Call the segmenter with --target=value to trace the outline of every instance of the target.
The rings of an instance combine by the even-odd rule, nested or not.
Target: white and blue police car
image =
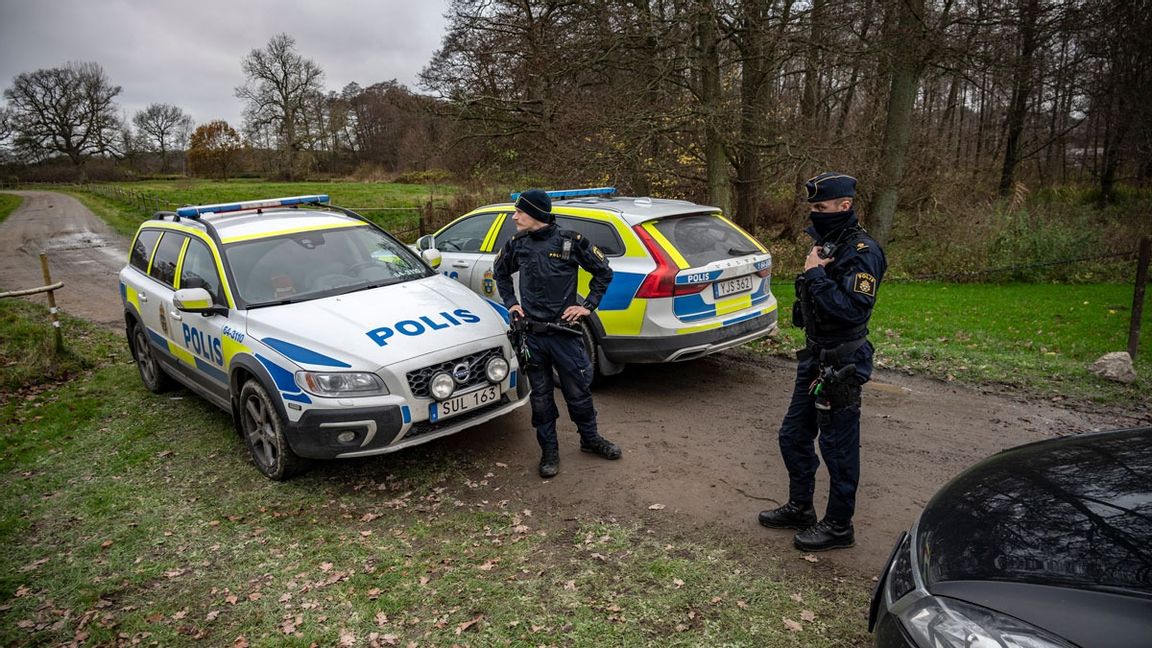
[[[328,196],[316,195],[179,208],[176,212],[161,212],[139,226],[120,280],[128,342],[146,388],[159,393],[179,383],[230,413],[260,472],[278,481],[303,471],[310,459],[345,458],[387,453],[449,435],[512,411],[526,402],[528,389],[507,336],[507,310],[437,272],[438,253],[416,253],[355,212],[328,204]]]

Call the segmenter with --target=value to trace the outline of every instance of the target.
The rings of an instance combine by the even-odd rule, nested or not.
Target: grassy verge
[[[1087,367],[1106,352],[1126,350],[1133,293],[1132,285],[1106,284],[963,284],[894,282],[883,285],[871,325],[878,366],[927,375],[945,380],[1001,385],[1035,394],[1097,403],[1147,407],[1152,367],[1152,330],[1147,315],[1142,327],[1140,351],[1135,366],[1139,379],[1128,386],[1091,375]],[[791,326],[790,314],[794,296],[791,286],[777,284],[775,292],[780,301],[781,335],[758,346],[766,352],[781,353],[803,346],[803,331]]]
[[[162,209],[173,209],[177,206],[189,204],[208,204],[285,196],[327,194],[333,204],[353,209],[390,231],[404,230],[415,227],[421,206],[430,201],[440,206],[458,193],[459,188],[448,185],[429,185],[345,182],[315,182],[285,183],[239,180],[226,181],[183,179],[179,180],[140,182],[100,185],[103,195],[72,193],[91,207],[98,204],[104,208],[99,212],[116,231],[125,236],[134,235],[136,227],[145,217],[145,210],[125,209],[127,199],[118,197],[114,192],[118,190],[155,198]]]
[[[4,193],[0,193],[0,222],[3,222],[23,201],[22,197],[12,194]]]
[[[90,644],[217,645],[631,645],[851,646],[865,643],[863,616],[868,594],[858,582],[814,576],[756,547],[736,546],[727,540],[597,521],[567,523],[559,516],[526,510],[500,488],[505,465],[433,445],[385,458],[324,463],[302,478],[282,485],[267,481],[250,466],[226,415],[182,391],[160,397],[144,391],[121,341],[113,334],[71,323],[84,331],[74,350],[92,369],[54,390],[29,392],[0,405],[0,544],[0,645],[54,645],[79,640]],[[4,319],[0,336],[7,339],[14,324]]]

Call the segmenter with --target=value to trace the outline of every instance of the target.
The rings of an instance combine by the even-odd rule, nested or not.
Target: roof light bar
[[[245,201],[196,206],[189,206],[178,208],[176,212],[179,217],[197,218],[203,214],[216,214],[246,210],[291,206],[296,205],[325,203],[329,201],[329,196],[325,194]]]
[[[552,199],[560,199],[593,196],[605,196],[617,193],[615,187],[597,187],[595,188],[588,188],[546,191],[545,193]],[[511,193],[511,198],[514,202],[521,194],[521,192]]]

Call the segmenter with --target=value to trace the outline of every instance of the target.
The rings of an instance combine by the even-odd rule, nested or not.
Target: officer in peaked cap
[[[602,251],[580,234],[556,226],[549,194],[537,188],[521,193],[516,201],[513,218],[517,231],[502,248],[494,263],[494,274],[501,297],[513,318],[526,318],[527,345],[531,358],[526,367],[531,386],[532,421],[542,453],[538,468],[541,477],[550,478],[558,474],[559,456],[556,422],[559,415],[554,396],[553,367],[558,378],[568,411],[579,432],[581,450],[609,459],[619,459],[622,453],[618,447],[600,435],[590,389],[593,369],[583,343],[579,321],[598,306],[612,278],[612,272]],[[579,301],[576,289],[578,271],[581,267],[592,275],[587,297]],[[521,294],[517,297],[512,277],[519,271]]]
[[[759,522],[766,527],[797,529],[793,545],[803,551],[818,551],[854,545],[853,519],[859,474],[860,408],[861,387],[872,375],[873,346],[867,340],[868,324],[887,265],[885,255],[878,243],[860,226],[855,210],[856,179],[843,173],[824,172],[808,180],[805,186],[812,225],[806,231],[815,242],[796,281],[797,300],[793,309],[793,324],[805,329],[806,347],[797,354],[799,360],[792,399],[778,434],[779,447],[789,475],[789,499],[783,506],[759,513]],[[824,517],[818,520],[813,504],[816,472],[820,463],[815,450],[816,438],[830,477],[830,491]]]

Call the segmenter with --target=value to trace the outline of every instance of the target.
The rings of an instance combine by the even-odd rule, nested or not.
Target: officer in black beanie
[[[538,469],[541,477],[550,478],[558,474],[559,456],[556,421],[559,415],[554,396],[553,367],[556,371],[569,414],[579,431],[581,450],[609,459],[619,459],[622,453],[617,446],[599,435],[591,391],[593,368],[584,347],[579,321],[598,306],[612,278],[612,272],[602,251],[579,233],[559,228],[551,211],[551,199],[544,190],[532,189],[518,195],[513,216],[517,230],[498,254],[494,264],[494,274],[501,297],[513,318],[527,318],[527,345],[531,358],[525,369],[531,384],[532,421],[542,453]],[[592,274],[588,295],[581,303],[575,291],[579,267]],[[520,272],[520,300],[516,295],[512,275]]]
[[[803,551],[820,551],[854,545],[853,513],[859,476],[860,408],[861,386],[872,374],[873,346],[867,341],[868,324],[887,265],[885,255],[878,243],[860,226],[853,205],[857,180],[842,173],[826,172],[805,183],[812,224],[806,231],[815,241],[805,261],[804,271],[796,280],[797,299],[793,309],[793,324],[805,328],[806,348],[797,354],[799,361],[792,399],[779,431],[779,447],[789,474],[789,500],[781,507],[759,513],[759,522],[766,527],[798,529],[793,545]],[[814,446],[816,437],[831,480],[825,517],[819,522],[813,505],[815,478],[819,463]]]

